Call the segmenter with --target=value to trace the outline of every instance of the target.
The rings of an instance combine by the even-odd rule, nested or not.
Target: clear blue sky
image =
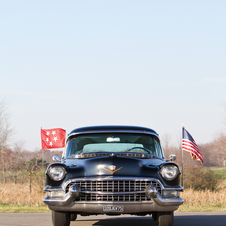
[[[225,112],[223,105],[226,101],[226,1],[195,0],[191,1],[119,0],[55,1],[14,1],[0,0],[0,98],[6,102],[11,116],[11,123],[16,132],[15,140],[24,140],[26,149],[33,150],[41,147],[40,136],[40,128],[65,128],[68,134],[72,129],[82,126],[115,124],[145,126],[155,129],[160,135],[171,133],[172,142],[178,144],[181,134],[182,122],[198,143],[204,143],[212,141],[218,132],[225,130],[223,124]]]

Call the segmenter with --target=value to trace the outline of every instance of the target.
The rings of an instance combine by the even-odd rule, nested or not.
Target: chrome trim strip
[[[126,192],[106,192],[92,191],[82,191],[79,193],[92,194],[107,195],[120,195],[135,194],[146,193],[146,191],[140,191]]]
[[[102,204],[104,203],[109,204],[116,203],[118,205],[119,203],[123,205],[124,204],[132,204],[130,203],[135,204],[149,204],[153,203],[153,200],[149,200],[151,201],[94,201],[90,202],[84,201],[74,201],[74,204]]]
[[[109,194],[116,194],[114,195],[121,194],[128,194],[141,193],[145,193],[145,191],[141,191],[127,192],[111,192],[113,193],[109,192],[110,193],[105,192],[101,192],[87,191],[81,191],[81,193],[85,193],[90,194],[88,193],[99,194],[104,194],[102,195]],[[48,186],[45,189],[44,187],[44,192],[53,191],[65,191],[65,189],[61,188],[52,188]],[[163,191],[181,191],[181,192],[183,191],[183,187],[179,187],[175,188],[165,188],[161,190]]]
[[[90,202],[84,201],[75,201],[71,199],[70,200],[68,196],[64,196],[66,197],[58,198],[45,197],[43,200],[44,203],[49,206],[67,206],[71,204],[71,203],[78,204],[84,204],[88,205],[97,204],[109,204],[116,203],[117,205],[120,204],[139,204],[152,204],[153,202],[153,200],[147,201],[113,201],[94,201]]]
[[[61,188],[63,187],[57,187],[47,186],[44,188],[44,192],[53,191],[65,191]]]

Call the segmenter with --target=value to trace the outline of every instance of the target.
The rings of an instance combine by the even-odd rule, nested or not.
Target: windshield
[[[161,147],[157,138],[153,136],[149,135],[137,134],[124,134],[116,133],[114,134],[95,134],[81,135],[74,137],[67,142],[66,151],[66,158],[72,155],[85,153],[104,152],[108,152],[112,153],[117,152],[132,152],[150,154],[155,155],[161,158],[163,157],[162,154]]]

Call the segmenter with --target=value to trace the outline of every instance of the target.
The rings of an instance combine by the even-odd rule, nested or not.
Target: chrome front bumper
[[[74,185],[69,189],[68,193],[63,196],[59,197],[52,197],[48,196],[43,200],[46,205],[48,205],[49,209],[56,211],[67,211],[80,213],[99,214],[107,214],[104,210],[104,206],[108,205],[115,206],[123,206],[123,214],[130,213],[158,212],[174,211],[183,203],[183,199],[179,197],[175,197],[167,198],[161,196],[153,185],[149,187],[144,191],[135,192],[139,194],[144,192],[147,197],[151,198],[151,201],[145,202],[118,202],[113,201],[113,202],[96,201],[94,202],[78,201],[74,200],[82,193],[89,193],[86,191],[81,191],[78,185]],[[63,193],[64,191],[63,189],[59,188],[46,187],[45,190],[47,192],[59,192]],[[119,194],[117,195],[125,194],[125,192],[119,192],[115,193],[109,192],[101,192],[101,194],[109,194],[107,195]],[[96,192],[88,192],[91,193],[98,193]],[[126,192],[129,193],[136,193],[134,192]],[[183,190],[181,188],[177,190]]]

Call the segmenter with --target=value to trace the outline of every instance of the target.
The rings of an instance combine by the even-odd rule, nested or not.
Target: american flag
[[[182,128],[182,150],[184,150],[190,152],[192,159],[201,161],[203,164],[203,158],[195,141],[193,138],[185,128]]]

